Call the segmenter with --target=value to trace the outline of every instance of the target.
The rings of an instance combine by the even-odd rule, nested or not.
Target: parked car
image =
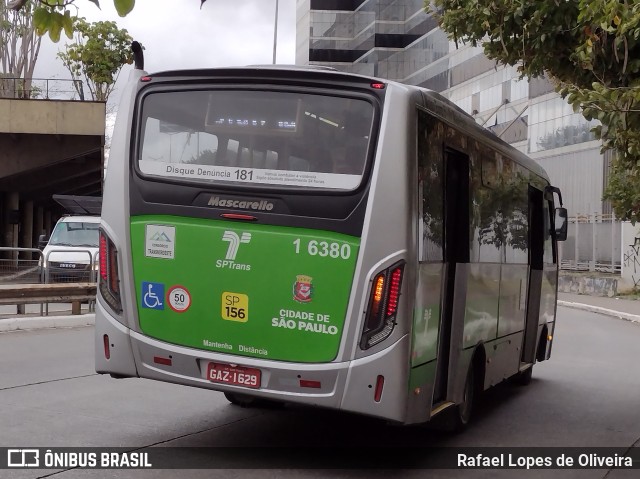
[[[39,240],[39,245],[43,250],[43,260],[41,265],[41,274],[45,282],[88,282],[97,280],[99,244],[99,231],[100,217],[94,216],[64,216],[57,223],[49,239],[42,235]]]

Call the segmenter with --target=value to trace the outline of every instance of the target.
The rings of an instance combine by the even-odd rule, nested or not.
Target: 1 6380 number
[[[302,240],[298,238],[293,241],[295,249],[295,253],[299,254],[306,249],[308,255],[312,256],[329,257],[329,258],[346,260],[350,258],[351,254],[351,245],[347,243],[331,242],[326,241],[310,240],[306,243],[306,248],[302,245]]]

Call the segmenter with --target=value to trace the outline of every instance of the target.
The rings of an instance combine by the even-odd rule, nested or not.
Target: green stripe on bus
[[[298,228],[171,216],[138,216],[131,219],[131,236],[138,319],[143,333],[166,342],[194,348],[237,355],[298,362],[328,362],[336,357],[342,335],[360,239],[332,232]]]

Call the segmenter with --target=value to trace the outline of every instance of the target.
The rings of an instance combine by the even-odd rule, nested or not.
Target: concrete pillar
[[[19,193],[15,192],[9,192],[5,194],[4,208],[2,213],[4,226],[2,231],[3,237],[3,246],[12,247],[18,247],[18,237],[19,217],[17,217],[19,210]],[[17,266],[17,252],[11,253],[6,257],[12,260],[13,266]]]
[[[52,230],[52,215],[51,211],[47,210],[44,215],[44,228],[46,232],[45,234],[48,236],[51,234]]]
[[[33,201],[27,201],[22,204],[21,213],[21,232],[20,239],[21,247],[28,248],[33,248],[34,212],[34,205]],[[27,256],[28,260],[32,258],[30,252]]]
[[[42,206],[38,206],[35,211],[33,231],[33,243],[37,248],[39,236],[46,233],[44,229],[44,211]]]

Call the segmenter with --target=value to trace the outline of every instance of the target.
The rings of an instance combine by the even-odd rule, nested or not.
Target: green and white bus
[[[131,74],[118,111],[105,185],[101,220],[99,293],[96,308],[96,371],[118,378],[139,377],[222,391],[233,404],[248,405],[266,400],[312,405],[363,414],[405,424],[422,423],[448,409],[460,425],[468,422],[475,395],[511,376],[527,382],[535,362],[549,359],[555,322],[558,264],[556,242],[566,235],[566,210],[553,204],[559,195],[540,166],[475,123],[473,119],[437,93],[413,86],[316,68],[249,67]]]

